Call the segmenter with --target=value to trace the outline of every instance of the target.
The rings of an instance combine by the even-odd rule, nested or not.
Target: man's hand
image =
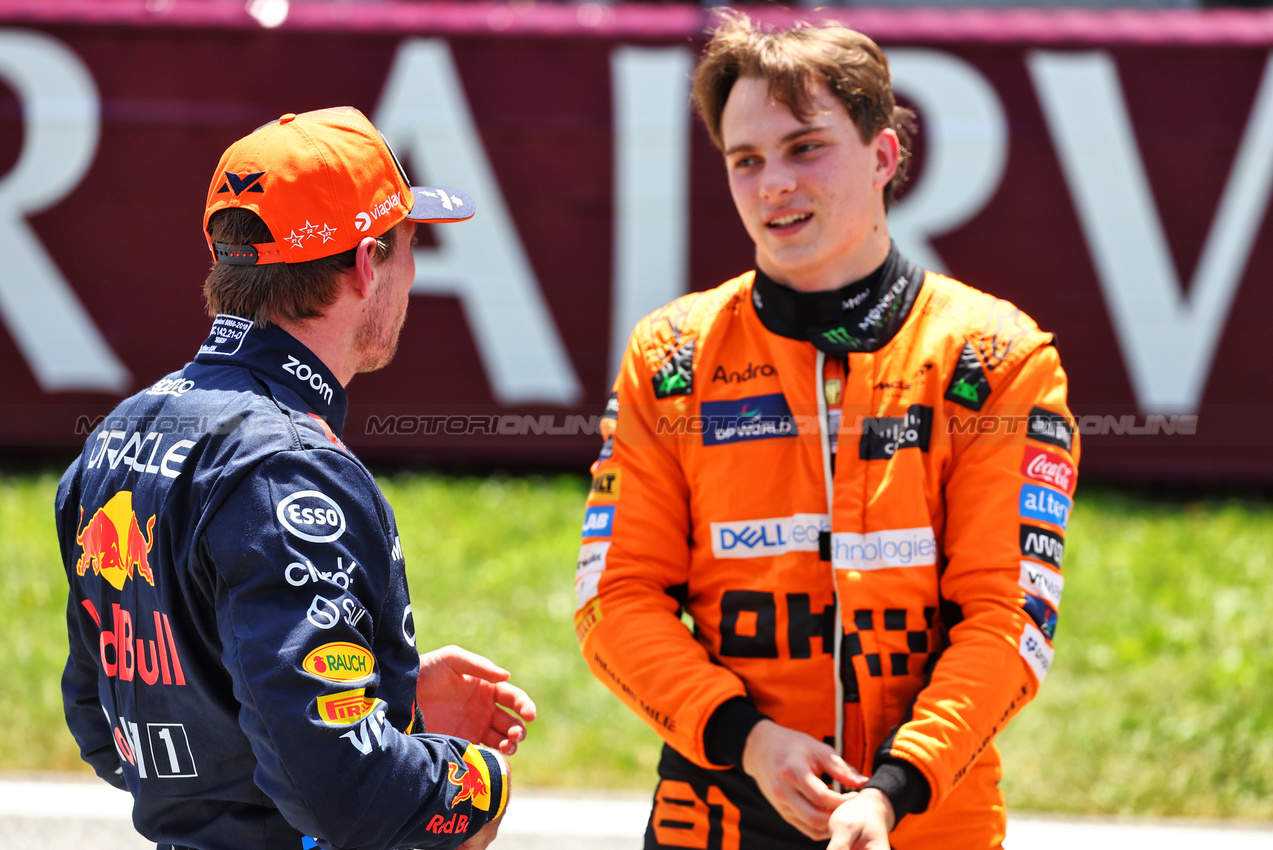
[[[812,737],[763,719],[753,727],[744,746],[742,765],[744,771],[754,779],[765,797],[786,821],[814,840],[827,839],[831,834],[829,815],[848,799],[846,795],[835,793],[820,778],[825,773],[846,787],[857,789],[867,780],[841,759],[832,748]]]
[[[508,682],[510,674],[487,659],[452,644],[421,655],[417,692],[418,703],[425,719],[427,731],[451,735],[494,748],[506,755],[512,755],[526,734],[525,723],[534,720],[537,707],[526,693]],[[511,715],[505,708],[517,713]]]
[[[495,840],[499,826],[504,815],[502,813],[499,817],[485,824],[481,830],[462,844],[457,850],[483,850]]]
[[[888,835],[895,823],[894,811],[888,797],[876,788],[869,788],[853,794],[830,815],[831,840],[827,850],[890,850]]]

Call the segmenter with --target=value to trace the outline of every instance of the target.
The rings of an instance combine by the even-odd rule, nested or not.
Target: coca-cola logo
[[[1021,471],[1026,477],[1052,485],[1068,494],[1072,494],[1076,481],[1076,472],[1072,464],[1062,456],[1045,450],[1027,447],[1023,459]]]

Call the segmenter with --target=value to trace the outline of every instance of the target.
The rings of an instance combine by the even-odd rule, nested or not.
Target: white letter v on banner
[[[1187,296],[1183,293],[1141,159],[1113,60],[1105,52],[1063,53],[1035,51],[1026,60],[1092,255],[1140,408],[1147,413],[1195,413],[1201,400],[1217,345],[1266,209],[1273,180],[1273,55],[1267,63],[1255,101]]]

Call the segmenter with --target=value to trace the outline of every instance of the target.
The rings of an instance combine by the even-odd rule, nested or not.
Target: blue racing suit
[[[69,656],[62,682],[66,718],[86,760],[104,780],[133,793],[135,827],[156,843],[205,849],[456,847],[503,811],[508,787],[502,759],[459,738],[425,733],[415,698],[419,661],[401,547],[393,513],[370,474],[339,439],[348,402],[339,381],[311,351],[278,327],[261,328],[237,317],[219,316],[194,361],[123,402],[97,427],[60,482],[56,502],[58,534],[70,588],[67,612]]]

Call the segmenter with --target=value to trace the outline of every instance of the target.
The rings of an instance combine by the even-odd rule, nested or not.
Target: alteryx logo
[[[728,401],[704,401],[701,405],[701,418],[703,422],[703,446],[710,446],[762,439],[797,436],[798,430],[785,397],[780,393],[771,394]]]
[[[819,552],[819,534],[830,531],[830,517],[824,514],[798,514],[788,517],[710,523],[713,556],[720,559],[744,559],[776,556],[796,551]]]
[[[1022,517],[1039,520],[1065,528],[1073,505],[1070,499],[1058,492],[1042,486],[1026,484],[1020,490],[1020,507],[1019,512]]]
[[[587,509],[582,528],[582,537],[608,537],[612,535],[616,506],[595,506]]]

